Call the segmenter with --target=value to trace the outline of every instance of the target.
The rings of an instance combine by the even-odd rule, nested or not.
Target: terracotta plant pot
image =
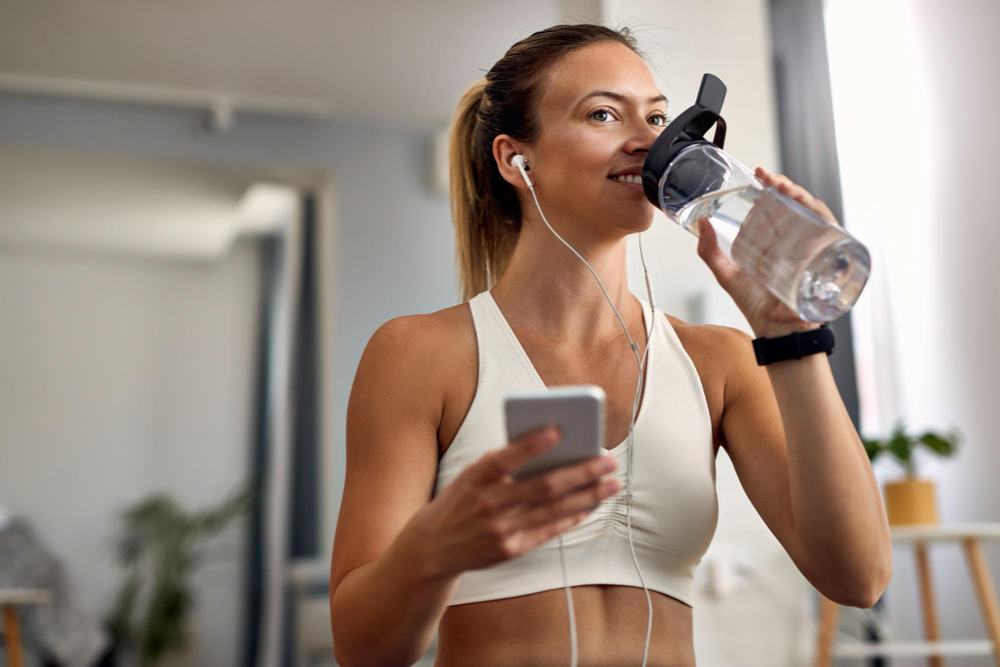
[[[913,477],[907,477],[900,481],[884,483],[884,497],[888,521],[891,526],[913,525],[920,524],[936,524],[938,520],[934,484],[932,480],[921,479]]]

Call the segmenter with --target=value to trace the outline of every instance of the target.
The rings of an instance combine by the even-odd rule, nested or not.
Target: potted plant
[[[961,435],[955,428],[946,436],[927,430],[919,435],[906,433],[902,418],[896,424],[890,436],[884,439],[862,439],[871,462],[884,453],[895,459],[904,468],[905,476],[902,480],[884,483],[885,504],[889,525],[933,524],[938,521],[934,484],[932,480],[917,478],[913,451],[920,445],[942,458],[954,456]]]
[[[255,489],[249,486],[244,490],[238,491],[215,507],[195,512],[185,511],[167,494],[154,494],[134,504],[122,512],[122,526],[113,543],[118,561],[127,573],[107,623],[116,652],[129,651],[143,667],[162,665],[186,646],[189,639],[189,614],[195,602],[189,579],[203,563],[207,541],[251,507],[256,497]]]

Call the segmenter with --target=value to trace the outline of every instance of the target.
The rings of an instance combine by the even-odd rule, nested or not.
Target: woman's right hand
[[[527,461],[555,446],[561,438],[556,427],[545,427],[532,432],[500,449],[490,451],[465,469],[429,503],[414,515],[406,528],[421,542],[421,550],[431,562],[425,564],[438,576],[453,576],[468,570],[484,568],[521,555],[582,521],[602,500],[620,491],[618,481],[613,478],[600,482],[602,476],[615,470],[617,464],[611,456],[596,456],[584,461],[515,481],[511,474]]]

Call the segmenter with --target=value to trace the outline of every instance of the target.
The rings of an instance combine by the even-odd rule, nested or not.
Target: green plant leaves
[[[203,561],[206,540],[220,532],[234,519],[251,509],[257,501],[260,483],[254,480],[214,507],[196,512],[187,512],[165,493],[154,494],[134,504],[121,513],[121,527],[113,541],[113,550],[120,564],[128,573],[116,598],[115,605],[107,624],[116,646],[137,648],[141,665],[150,665],[171,651],[183,648],[188,640],[186,621],[195,601],[189,586],[190,578]],[[140,607],[141,622],[135,623],[136,607]]]
[[[879,439],[868,439],[862,438],[862,441],[870,461],[874,461],[882,450]]]
[[[152,663],[159,657],[170,651],[182,648],[187,644],[188,639],[185,623],[186,618],[193,605],[193,596],[180,580],[168,578],[158,581],[147,611],[141,645],[141,654],[143,663]]]
[[[956,452],[960,437],[960,432],[953,428],[949,435],[943,436],[933,431],[927,431],[915,437],[906,433],[904,419],[900,418],[896,423],[890,436],[884,439],[862,439],[865,448],[869,458],[873,462],[883,452],[892,456],[904,469],[908,476],[916,476],[914,452],[917,446],[922,444],[932,452],[941,457],[953,456]]]
[[[138,572],[133,569],[119,591],[115,603],[113,613],[107,624],[112,640],[116,646],[129,646],[134,633],[133,623],[131,619],[136,600],[140,591],[141,583]]]
[[[954,442],[938,435],[932,432],[926,432],[920,436],[919,441],[923,443],[938,455],[944,457],[950,456],[955,453],[957,442],[957,437]]]
[[[890,439],[885,446],[888,452],[896,458],[904,467],[909,475],[913,475],[913,466],[912,457],[913,449],[911,440],[900,432]]]

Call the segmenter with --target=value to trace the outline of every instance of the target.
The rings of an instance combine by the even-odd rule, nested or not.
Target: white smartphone
[[[562,431],[561,441],[554,447],[526,462],[510,475],[517,480],[563,466],[577,463],[606,453],[603,447],[606,395],[603,389],[596,385],[565,385],[542,390],[520,392],[509,395],[504,402],[505,420],[508,443],[547,425],[557,425]]]

